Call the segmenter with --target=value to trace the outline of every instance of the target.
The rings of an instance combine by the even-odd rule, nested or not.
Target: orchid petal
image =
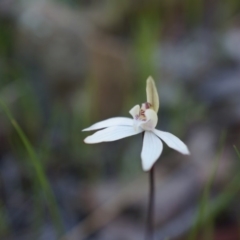
[[[167,132],[162,131],[155,129],[152,131],[169,146],[169,147],[174,149],[178,151],[183,154],[187,155],[190,154],[190,153],[187,147],[179,138],[172,134]]]
[[[140,107],[141,106],[137,105],[133,107],[129,112],[134,119],[137,117],[135,116],[138,116],[140,111]]]
[[[116,126],[120,125],[121,126],[133,126],[133,119],[122,117],[115,117],[113,118],[112,118],[98,122],[89,127],[82,130],[83,131],[89,131],[96,130],[108,127]]]
[[[136,130],[131,126],[113,126],[115,127],[111,127],[98,131],[92,135],[88,136],[84,141],[86,143],[92,144],[95,143],[106,142],[118,140],[120,139],[141,133],[143,130],[140,129]]]
[[[143,144],[141,155],[142,161],[142,166],[144,171],[149,171],[162,153],[163,145],[160,139],[153,133],[149,131],[145,131],[144,135]]]

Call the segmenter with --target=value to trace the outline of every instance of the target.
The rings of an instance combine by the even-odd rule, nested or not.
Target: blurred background
[[[240,239],[240,157],[235,150],[240,148],[240,0],[120,0],[44,0],[0,0],[0,216],[0,240],[82,240],[135,240],[144,239],[148,193],[148,174],[142,171],[140,156],[142,140],[140,135],[114,142],[91,145],[84,144],[83,139],[91,133],[80,131],[98,121],[115,116],[131,117],[128,112],[134,105],[146,102],[145,87],[147,76],[152,75],[156,82],[161,104],[157,128],[175,134],[189,146],[191,156],[184,156],[164,146],[163,154],[156,165],[155,240],[177,239],[232,240]]]

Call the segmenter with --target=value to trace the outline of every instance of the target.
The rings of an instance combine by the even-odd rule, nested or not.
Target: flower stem
[[[146,240],[153,240],[153,235],[154,215],[154,190],[155,186],[154,185],[154,167],[152,167],[149,173],[149,197],[148,210],[147,214],[146,231]]]

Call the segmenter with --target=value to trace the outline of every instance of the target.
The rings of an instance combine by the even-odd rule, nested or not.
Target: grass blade
[[[42,165],[37,156],[35,152],[33,147],[21,128],[20,127],[13,117],[8,108],[4,103],[4,102],[0,100],[0,105],[2,106],[3,110],[6,115],[19,136],[21,140],[27,151],[30,160],[36,175],[37,182],[39,186],[43,193],[47,203],[53,223],[59,235],[62,235],[64,227],[61,218],[60,212],[59,212],[56,200],[49,183],[43,169]]]
[[[215,159],[213,164],[213,168],[212,173],[204,189],[202,197],[200,201],[198,214],[196,220],[196,221],[192,229],[188,238],[188,240],[195,240],[196,238],[203,221],[201,220],[204,219],[206,220],[205,221],[206,227],[208,224],[211,228],[212,225],[213,227],[212,216],[208,215],[210,216],[207,218],[205,219],[205,217],[207,211],[208,206],[208,202],[211,188],[213,184],[217,171],[221,157],[224,147],[224,143],[226,138],[226,134],[227,133],[223,132],[221,138],[220,145],[220,149]],[[210,227],[209,229],[208,228],[209,233],[208,237],[210,237],[212,230]]]

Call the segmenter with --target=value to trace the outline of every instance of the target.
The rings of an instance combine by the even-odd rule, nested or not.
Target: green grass
[[[58,234],[58,235],[62,235],[64,231],[64,227],[62,222],[60,213],[58,207],[57,202],[51,188],[43,168],[42,164],[39,159],[32,145],[25,134],[21,128],[15,120],[12,115],[8,108],[2,100],[0,100],[0,105],[11,123],[13,127],[16,131],[24,146],[29,156],[29,160],[34,172],[34,187],[37,192],[37,198],[42,196],[39,195],[43,194],[44,197],[54,225]],[[39,205],[38,201],[37,200],[36,203],[38,207]]]
[[[197,236],[199,232],[203,222],[203,218],[205,221],[204,220],[205,231],[205,237],[204,239],[208,240],[212,239],[213,225],[214,224],[213,217],[214,216],[210,215],[206,219],[206,213],[210,211],[209,208],[209,200],[211,188],[214,182],[214,181],[220,161],[223,152],[226,135],[224,132],[221,137],[220,144],[220,149],[218,153],[217,152],[216,157],[213,164],[212,172],[208,181],[203,191],[203,194],[199,204],[199,208],[195,223],[189,235],[188,240],[193,240],[197,239]]]
[[[203,239],[209,240],[213,240],[214,220],[221,212],[225,210],[238,195],[240,190],[240,171],[238,170],[235,174],[230,182],[226,186],[218,196],[211,201],[209,201],[209,196],[210,190],[216,174],[223,148],[223,144],[215,160],[213,170],[208,182],[207,183],[201,200],[199,205],[199,209],[195,224],[194,224],[192,229],[187,239],[189,240],[193,240],[197,239],[198,234],[202,226],[204,226],[203,233]],[[238,159],[240,160],[240,153],[236,146],[234,146]]]
[[[8,214],[5,206],[3,202],[0,199],[0,237],[1,239],[9,235],[11,231],[11,228],[9,222]]]
[[[239,160],[240,160],[240,153],[237,147],[235,145],[233,146],[235,151],[237,155]]]

